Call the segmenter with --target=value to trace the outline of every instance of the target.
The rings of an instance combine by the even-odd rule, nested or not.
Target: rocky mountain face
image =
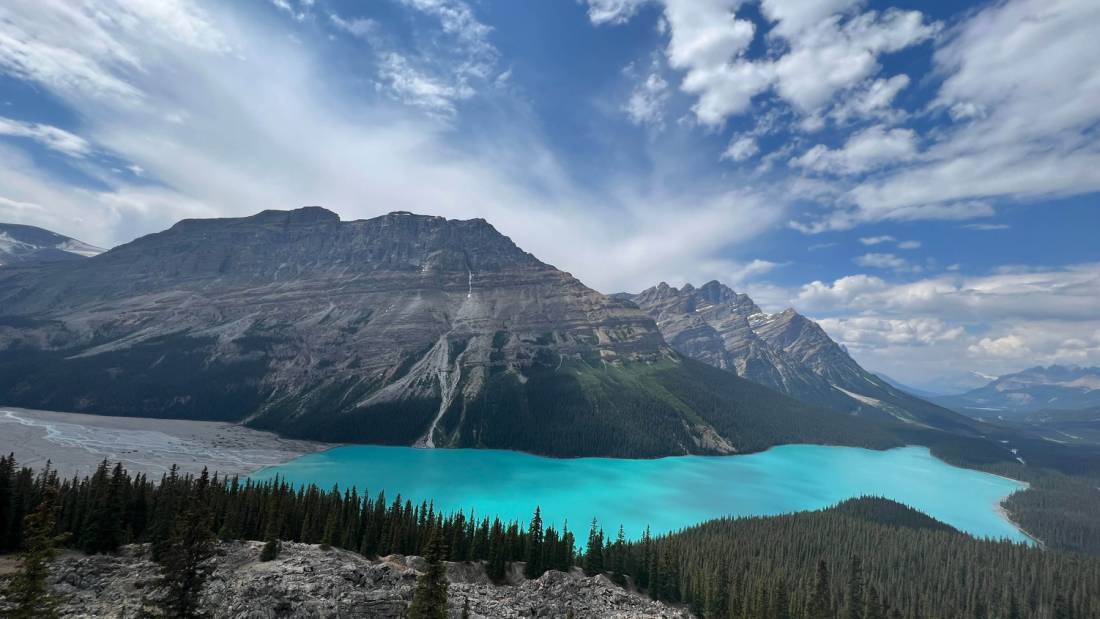
[[[337,549],[324,550],[315,545],[284,542],[278,559],[260,563],[261,542],[227,542],[219,544],[212,574],[201,593],[201,609],[212,619],[371,617],[381,619],[401,619],[405,616],[419,576],[427,565],[422,558],[393,555],[374,560]],[[548,572],[534,581],[522,579],[522,564],[512,566],[515,577],[504,585],[492,585],[479,563],[447,563],[449,616],[458,619],[467,600],[471,618],[563,617],[628,619],[690,617],[689,613],[619,587],[603,576],[586,577],[581,573]],[[159,599],[156,581],[159,568],[146,557],[144,546],[127,546],[117,555],[63,555],[52,566],[52,591],[62,599],[61,618],[134,619],[150,616],[146,610]],[[5,604],[0,593],[0,612]]]
[[[968,429],[965,419],[903,391],[864,369],[815,322],[790,309],[774,314],[765,313],[747,295],[738,293],[717,281],[711,281],[697,288],[690,284],[678,289],[663,282],[638,294],[619,294],[617,298],[631,301],[654,318],[662,334],[672,347],[683,354],[717,367],[730,370],[743,377],[805,402],[827,407],[833,410],[879,418],[899,420],[907,424],[955,430]]]
[[[959,395],[939,397],[935,400],[940,404],[973,416],[987,418],[1023,418],[1029,414],[1047,409],[1058,410],[1077,410],[1100,406],[1100,368],[1052,365],[1048,367],[1035,367],[997,378],[983,386]]]
[[[231,219],[188,220],[85,261],[0,269],[0,402],[21,407],[109,414],[240,421],[298,437],[409,445],[502,447],[559,455],[664,455],[672,453],[724,453],[795,440],[882,444],[861,429],[682,356],[668,346],[651,318],[629,302],[605,296],[520,249],[483,220],[458,221],[401,212],[349,223],[319,206]]]
[[[7,265],[72,260],[77,260],[100,254],[105,250],[80,241],[37,227],[25,225],[0,223],[0,267]]]

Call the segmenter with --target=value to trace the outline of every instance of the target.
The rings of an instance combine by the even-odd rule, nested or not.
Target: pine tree
[[[886,615],[878,590],[873,584],[867,589],[866,602],[863,615],[864,619],[885,619]]]
[[[862,619],[864,608],[864,588],[862,570],[862,563],[858,557],[853,557],[850,564],[849,577],[847,585],[846,602],[847,606],[846,619]]]
[[[14,619],[50,619],[58,617],[56,598],[49,592],[48,573],[49,563],[56,557],[56,546],[63,538],[54,534],[55,524],[55,507],[57,500],[57,488],[51,484],[46,486],[43,498],[36,510],[25,518],[23,523],[25,544],[25,550],[20,554],[21,566],[9,586],[8,595],[15,607],[10,616]]]
[[[818,565],[816,580],[813,593],[809,601],[807,609],[807,615],[808,619],[832,619],[833,615],[830,590],[829,573],[827,565],[825,561],[821,560]]]
[[[487,570],[488,576],[492,581],[498,584],[504,582],[506,574],[507,552],[502,525],[498,518],[494,520],[489,538],[488,563]]]
[[[783,580],[777,580],[775,586],[772,596],[771,605],[771,615],[772,619],[791,619],[790,602],[787,591],[787,587]]]
[[[612,560],[611,568],[613,572],[613,581],[620,585],[625,584],[626,563],[626,541],[624,529],[620,524],[615,542],[612,547]]]
[[[597,519],[593,518],[586,548],[584,571],[587,576],[594,576],[604,572],[603,555],[603,535],[602,530],[598,529]]]
[[[160,561],[162,574],[160,581],[165,593],[159,605],[161,612],[171,619],[187,619],[204,616],[198,605],[200,591],[213,568],[208,561],[213,556],[215,539],[212,530],[210,515],[205,495],[209,483],[208,472],[204,469],[199,479],[195,481],[185,510],[177,519],[170,538]]]
[[[82,548],[87,554],[107,553],[115,552],[122,543],[123,531],[121,525],[121,501],[124,470],[119,462],[110,473],[107,460],[103,460],[91,480],[90,488],[93,498],[92,510],[87,513],[85,524]]]
[[[527,535],[526,561],[524,574],[527,579],[534,579],[540,577],[545,570],[542,564],[543,526],[540,508],[536,506],[536,510],[530,523]]]
[[[407,615],[408,619],[447,619],[447,583],[443,558],[445,551],[442,540],[442,532],[437,528],[432,531],[425,558],[428,564],[425,572],[418,580],[416,589]]]

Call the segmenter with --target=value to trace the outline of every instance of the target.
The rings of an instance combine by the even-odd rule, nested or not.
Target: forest
[[[537,509],[529,522],[504,522],[488,514],[438,513],[431,504],[341,488],[295,487],[277,480],[260,483],[215,475],[181,476],[173,470],[156,481],[104,462],[92,476],[62,480],[53,472],[20,467],[11,456],[0,458],[0,554],[22,550],[25,562],[48,556],[52,544],[92,553],[110,553],[129,543],[146,543],[153,558],[164,566],[164,586],[177,591],[178,606],[166,616],[188,616],[205,575],[203,563],[216,539],[266,540],[262,559],[277,556],[280,539],[348,549],[372,558],[389,554],[428,555],[440,560],[484,562],[489,577],[502,582],[509,562],[523,562],[525,577],[536,578],[547,570],[583,569],[587,575],[603,574],[658,599],[686,606],[703,618],[828,618],[877,619],[881,617],[1100,617],[1100,557],[1052,550],[1008,542],[973,539],[912,509],[884,499],[864,498],[847,501],[827,510],[774,517],[720,519],[670,534],[627,540],[620,528],[603,529],[598,522],[586,523],[581,533],[546,525]],[[13,583],[13,589],[29,587],[24,576]]]

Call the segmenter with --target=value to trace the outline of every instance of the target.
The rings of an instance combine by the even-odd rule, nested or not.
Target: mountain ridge
[[[266,210],[250,217],[186,220],[82,262],[0,270],[0,399],[15,406],[112,414],[230,420],[303,438],[424,446],[500,447],[557,455],[647,456],[744,451],[797,441],[889,446],[898,442],[883,430],[790,400],[752,383],[685,358],[668,346],[651,318],[626,301],[603,295],[524,251],[484,220],[453,220],[398,211],[370,219],[342,222],[336,214],[316,206],[288,211]]]
[[[902,390],[863,368],[815,322],[788,308],[776,314],[765,313],[747,295],[738,293],[715,279],[697,288],[690,283],[678,289],[662,282],[637,294],[620,293],[617,298],[628,299],[652,316],[671,347],[686,355],[734,372],[743,377],[805,402],[810,402],[841,412],[900,422],[910,425],[974,433],[967,419]]]
[[[1100,367],[1084,367],[1053,364],[1049,366],[1037,366],[1000,376],[985,385],[958,395],[943,396],[935,399],[940,404],[975,417],[1003,416],[1010,417],[1020,417],[1047,409],[1076,410],[1100,406]]]

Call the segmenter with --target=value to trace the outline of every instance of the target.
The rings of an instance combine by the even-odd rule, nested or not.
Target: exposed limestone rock
[[[334,618],[362,617],[396,619],[403,617],[425,563],[422,558],[394,555],[371,561],[355,553],[334,549],[324,550],[315,545],[285,543],[277,560],[260,563],[261,542],[220,543],[215,561],[216,567],[202,594],[202,607],[215,619]],[[522,566],[513,564],[509,585],[490,584],[480,563],[448,563],[450,615],[457,619],[467,599],[471,618],[564,617],[570,613],[579,618],[667,618],[691,616],[683,610],[659,603],[619,587],[603,576],[586,577],[581,573],[548,572],[537,580],[522,580]],[[63,597],[62,616],[67,619],[88,618],[134,619],[146,616],[149,603],[157,599],[157,566],[144,557],[144,546],[128,546],[118,556],[65,554],[53,564],[54,592]],[[0,615],[5,608],[0,596]]]

